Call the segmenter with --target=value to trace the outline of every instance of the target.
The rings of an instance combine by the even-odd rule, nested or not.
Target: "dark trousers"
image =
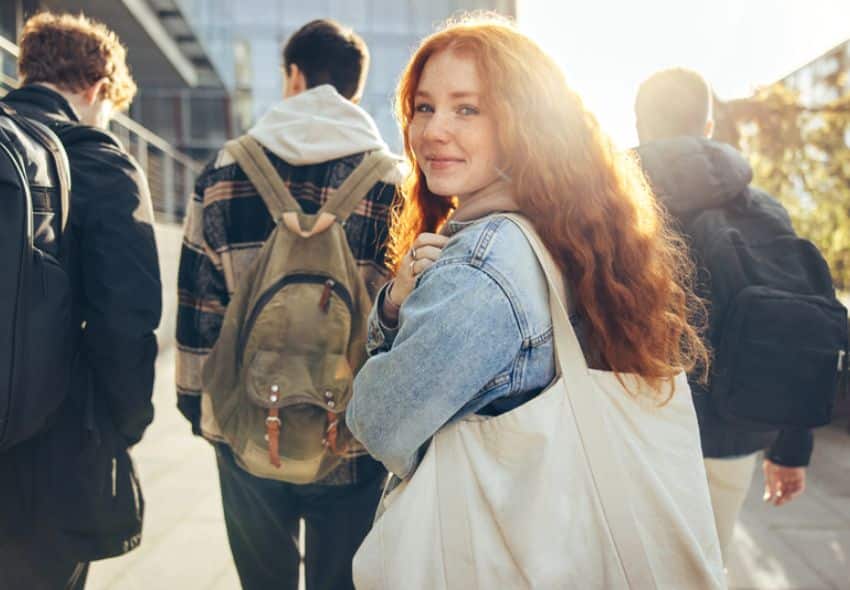
[[[226,445],[216,444],[216,450],[225,519],[229,542],[243,590],[297,590],[300,560],[298,546],[299,518],[305,520],[305,565],[307,590],[342,590],[353,589],[351,565],[353,556],[370,528],[381,492],[382,477],[378,474],[363,482],[346,486],[297,485],[255,477],[236,464],[231,451]]]
[[[34,539],[0,541],[0,590],[83,590],[89,567],[89,563],[79,563],[65,555],[64,551],[46,538]]]

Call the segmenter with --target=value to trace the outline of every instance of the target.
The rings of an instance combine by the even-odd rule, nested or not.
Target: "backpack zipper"
[[[347,307],[350,314],[354,314],[352,297],[344,286],[325,275],[302,273],[295,273],[281,278],[271,285],[258,299],[250,314],[240,335],[238,350],[238,357],[240,361],[244,353],[244,349],[247,338],[261,311],[276,293],[291,284],[313,284],[322,285],[324,289],[318,305],[322,311],[326,311],[324,307],[328,305],[331,293],[336,293]]]

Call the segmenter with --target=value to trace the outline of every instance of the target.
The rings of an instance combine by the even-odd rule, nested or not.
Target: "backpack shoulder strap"
[[[28,133],[36,138],[43,147],[49,151],[55,167],[59,186],[61,230],[62,235],[68,223],[70,204],[70,192],[71,186],[70,167],[63,143],[56,134],[47,127],[20,114],[11,106],[0,101],[0,110]]]
[[[345,221],[375,184],[383,178],[400,160],[386,150],[376,150],[366,154],[362,161],[349,175],[321,209],[319,213],[326,213],[332,215],[340,222]]]
[[[291,212],[301,213],[302,209],[274,168],[259,142],[249,135],[243,135],[237,139],[227,142],[224,147],[234,158],[239,166],[245,173],[260,195],[275,221],[279,221],[284,213]]]

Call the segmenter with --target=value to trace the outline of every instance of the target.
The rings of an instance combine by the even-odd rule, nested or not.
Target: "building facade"
[[[392,112],[392,99],[399,75],[419,41],[447,18],[462,11],[493,10],[515,18],[517,0],[299,0],[74,0],[0,0],[0,36],[14,42],[25,18],[42,7],[56,11],[83,12],[113,28],[128,48],[128,62],[140,89],[128,115],[162,138],[177,150],[203,162],[228,139],[241,133],[282,97],[283,74],[281,66],[283,44],[291,34],[308,21],[318,18],[332,18],[360,33],[370,48],[371,64],[362,106],[372,114],[391,148],[399,150],[402,144]],[[14,60],[4,59],[0,71],[14,76]]]
[[[204,125],[197,125],[207,133],[210,128],[222,142],[228,137],[229,109],[227,90],[173,0],[0,0],[0,95],[17,86],[17,41],[23,24],[28,17],[40,10],[47,9],[56,12],[83,13],[105,24],[116,32],[127,48],[127,62],[141,92],[130,108],[129,117],[119,113],[112,121],[110,129],[136,158],[147,176],[155,209],[167,220],[178,220],[182,218],[185,202],[200,166],[198,162],[180,151],[175,130],[181,130],[180,117],[184,115],[179,108],[172,108],[169,118],[148,119],[143,99],[138,99],[152,89],[167,88],[187,96],[191,107],[194,93],[204,96],[214,92],[221,98],[219,111]]]
[[[281,65],[282,48],[287,38],[303,24],[317,18],[332,18],[353,29],[364,38],[370,49],[371,65],[362,106],[373,115],[382,133],[393,148],[399,149],[401,142],[392,113],[392,98],[399,75],[421,38],[432,32],[437,24],[460,11],[487,9],[516,17],[516,0],[314,0],[307,2],[296,0],[178,0],[187,18],[215,64],[232,98],[235,132],[241,132],[281,98],[283,81]]]
[[[130,107],[129,116],[179,151],[203,160],[208,150],[193,148],[222,143],[234,132],[229,91],[202,44],[195,35],[176,0],[13,0],[0,0],[0,36],[10,42],[16,42],[24,20],[37,11],[45,9],[57,12],[82,13],[105,24],[116,33],[127,48],[127,62],[140,91]],[[8,52],[2,64],[2,74],[14,75],[15,65]],[[161,96],[168,97],[164,104],[156,98]]]

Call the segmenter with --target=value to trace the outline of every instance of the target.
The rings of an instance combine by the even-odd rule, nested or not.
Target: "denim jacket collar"
[[[493,211],[474,219],[462,221],[448,220],[440,231],[441,234],[446,236],[451,237],[463,230],[490,218],[505,213],[516,213],[511,211]]]

